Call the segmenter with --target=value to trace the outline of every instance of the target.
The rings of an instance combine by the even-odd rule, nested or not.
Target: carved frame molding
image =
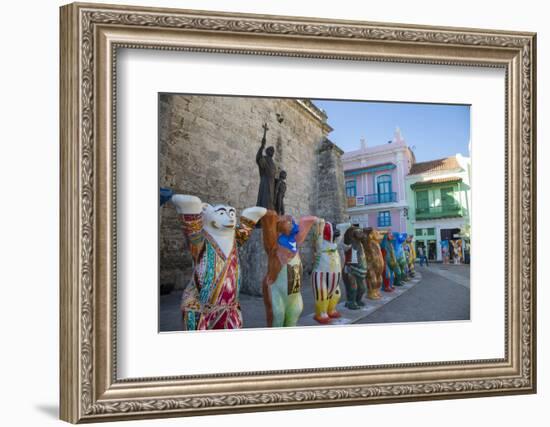
[[[536,392],[536,295],[535,70],[536,34],[472,29],[444,28],[317,19],[86,4],[73,4],[61,7],[61,178],[61,278],[60,315],[61,419],[74,422],[187,415],[433,399]],[[183,377],[116,380],[116,129],[116,51],[120,48],[184,50],[233,54],[269,55],[488,67],[506,68],[506,191],[506,296],[505,355],[503,359],[246,373]],[[299,386],[285,386],[290,379]]]

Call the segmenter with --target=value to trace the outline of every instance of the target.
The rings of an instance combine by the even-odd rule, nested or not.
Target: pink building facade
[[[405,178],[414,162],[414,155],[407,145],[397,128],[393,140],[385,144],[369,147],[362,139],[360,149],[344,153],[343,162],[347,200],[347,211],[353,224],[357,224],[362,227],[373,227],[383,230],[389,229],[399,232],[406,232],[407,224],[408,206],[406,196]]]

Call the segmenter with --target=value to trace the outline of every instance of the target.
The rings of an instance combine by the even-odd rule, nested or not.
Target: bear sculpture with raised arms
[[[299,225],[291,215],[278,215],[274,210],[268,210],[261,222],[264,248],[268,258],[268,270],[262,284],[262,288],[266,315],[267,327],[279,327],[296,326],[303,309],[303,301],[301,293],[301,286],[303,270],[299,249],[306,238],[312,226],[318,219],[314,216],[305,216],[300,218]]]
[[[266,209],[262,207],[247,208],[242,212],[239,225],[237,225],[237,214],[235,208],[222,204],[213,206],[202,202],[199,198],[191,195],[173,195],[170,200],[176,208],[181,220],[185,237],[193,259],[194,268],[192,277],[182,296],[181,307],[183,318],[183,326],[185,330],[233,329],[242,327],[242,316],[239,303],[239,295],[241,276],[238,253],[238,248],[247,241],[255,225],[266,214]]]
[[[352,224],[340,224],[336,227],[323,219],[319,219],[314,228],[314,247],[315,259],[312,274],[312,287],[315,304],[315,313],[314,318],[318,323],[327,324],[333,319],[341,317],[341,314],[337,311],[336,307],[341,297],[341,291],[340,286],[342,271],[341,261],[339,250],[343,236],[343,232]]]

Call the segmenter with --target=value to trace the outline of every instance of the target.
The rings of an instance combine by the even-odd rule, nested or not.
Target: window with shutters
[[[354,180],[349,180],[351,181],[346,181],[346,193],[347,197],[356,197],[356,192],[357,194],[356,187],[356,181]]]
[[[429,199],[428,192],[427,190],[423,190],[421,191],[417,191],[416,194],[416,206],[417,212],[427,212],[429,208]]]
[[[378,220],[377,222],[379,227],[384,227],[391,226],[391,216],[390,211],[380,211],[382,212],[378,212]]]

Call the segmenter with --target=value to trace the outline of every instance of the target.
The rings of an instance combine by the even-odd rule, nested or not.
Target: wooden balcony
[[[457,204],[447,205],[433,207],[423,208],[416,208],[416,220],[423,220],[443,218],[458,217],[462,217],[463,215],[461,206]]]

